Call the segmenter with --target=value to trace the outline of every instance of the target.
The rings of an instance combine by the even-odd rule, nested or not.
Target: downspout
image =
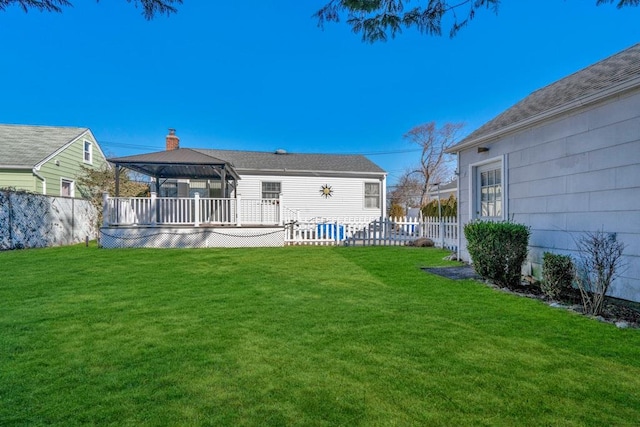
[[[456,164],[457,186],[456,190],[457,204],[457,219],[458,235],[457,254],[456,256],[458,261],[460,261],[461,247],[462,235],[461,212],[460,206],[461,200],[460,194],[461,196],[460,162],[460,154],[459,150],[456,154]]]
[[[34,167],[32,170],[32,173],[38,178],[42,181],[43,196],[44,195],[46,195],[46,179],[38,173],[38,167]]]
[[[381,217],[386,218],[387,214],[387,208],[386,203],[387,205],[386,182],[386,174],[382,177],[381,182],[381,190],[382,194],[381,207]]]

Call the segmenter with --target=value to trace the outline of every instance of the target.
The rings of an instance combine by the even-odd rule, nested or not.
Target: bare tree
[[[623,266],[622,257],[625,246],[623,242],[618,242],[615,235],[600,230],[596,232],[587,232],[575,241],[579,252],[578,261],[576,267],[576,283],[581,295],[585,312],[592,315],[599,315],[604,307],[605,297],[613,281],[618,277]]]
[[[410,207],[420,207],[421,197],[420,198],[422,186],[419,179],[412,175],[412,171],[409,170],[404,172],[398,182],[390,193],[389,196],[390,201],[403,207],[406,213]]]
[[[89,199],[96,208],[98,215],[98,227],[102,222],[102,214],[103,192],[107,192],[112,195],[115,194],[115,169],[106,164],[102,167],[98,169],[81,166],[81,171],[77,178],[79,190],[83,197]],[[124,197],[141,197],[149,194],[149,184],[133,180],[136,179],[125,170],[120,176],[120,195]]]
[[[448,173],[448,167],[445,156],[446,156],[445,150],[453,145],[457,138],[460,131],[464,125],[463,123],[446,123],[441,127],[437,127],[436,123],[432,121],[415,127],[408,131],[403,137],[421,147],[421,155],[419,165],[413,170],[408,173],[420,183],[420,206],[426,205],[429,198],[428,194],[431,187],[434,183],[446,180]]]

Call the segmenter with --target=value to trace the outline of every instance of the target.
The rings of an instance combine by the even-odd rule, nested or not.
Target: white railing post
[[[280,193],[278,197],[278,212],[279,218],[278,223],[281,227],[284,223],[284,209],[282,193]]]
[[[109,224],[109,205],[108,207],[109,200],[109,196],[108,192],[103,192],[103,227],[107,227]]]
[[[199,193],[195,193],[194,198],[194,226],[199,228],[200,224],[200,198]]]
[[[150,195],[150,202],[151,220],[150,222],[152,226],[155,226],[157,223],[159,213],[158,211],[157,200],[157,196],[155,192],[151,192]]]
[[[236,198],[236,217],[235,221],[237,226],[240,227],[242,223],[242,209],[241,196],[239,193]]]

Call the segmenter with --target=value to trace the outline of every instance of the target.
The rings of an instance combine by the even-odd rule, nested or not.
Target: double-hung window
[[[91,164],[92,164],[92,142],[87,140],[84,140],[83,147],[83,159],[84,163]]]
[[[380,209],[380,182],[366,182],[364,185],[364,208],[373,208]]]
[[[266,182],[262,182],[262,199],[279,199],[279,195],[281,194],[281,182],[268,182],[264,181]]]

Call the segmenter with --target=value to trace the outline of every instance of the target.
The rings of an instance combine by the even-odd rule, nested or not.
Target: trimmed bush
[[[541,284],[541,290],[549,297],[555,299],[571,288],[573,280],[575,276],[575,268],[571,256],[567,255],[562,255],[544,252],[542,269],[543,281]]]
[[[464,226],[464,233],[467,240],[467,249],[471,257],[475,271],[483,278],[491,281],[497,285],[513,289],[520,285],[521,277],[521,269],[528,252],[528,242],[530,234],[529,227],[522,224],[513,223],[508,221],[503,222],[483,221],[472,221]]]

